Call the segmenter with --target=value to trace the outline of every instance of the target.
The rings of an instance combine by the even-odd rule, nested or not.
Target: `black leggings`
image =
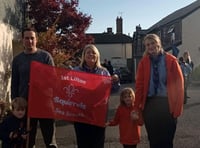
[[[123,148],[136,148],[138,146],[136,145],[129,145],[123,144]]]
[[[150,148],[173,148],[173,142],[174,136],[176,129],[177,119],[172,116],[169,111],[168,98],[166,97],[153,97],[149,98],[148,96],[143,113],[144,120],[145,126],[150,144]]]
[[[105,133],[105,129],[106,128],[93,125],[83,123],[79,123],[75,122],[74,125],[76,136],[78,148],[104,148]]]

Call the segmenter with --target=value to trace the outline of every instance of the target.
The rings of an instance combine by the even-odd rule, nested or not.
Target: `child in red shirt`
[[[119,105],[115,114],[115,117],[110,121],[106,123],[106,126],[114,126],[119,125],[120,142],[123,146],[125,148],[136,148],[138,143],[140,142],[140,126],[138,126],[142,124],[142,120],[141,123],[139,120],[137,121],[132,120],[132,114],[135,98],[135,94],[132,88],[128,87],[122,90],[120,94],[120,105]]]

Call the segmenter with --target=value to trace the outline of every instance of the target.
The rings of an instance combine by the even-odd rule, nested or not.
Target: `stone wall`
[[[1,21],[6,24],[8,24],[14,27],[15,28],[19,28],[17,29],[21,28],[22,24],[22,12],[24,11],[23,8],[23,4],[22,6],[23,1],[26,1],[24,0],[0,0],[0,21]]]
[[[11,68],[11,64],[13,57],[13,41],[17,39],[16,35],[17,35],[22,25],[22,1],[20,0],[0,0],[0,32],[1,30],[0,37],[0,85],[0,99],[4,99],[5,100],[10,101],[10,96]]]
[[[1,32],[0,37],[0,71],[0,99],[9,99],[10,85],[11,65],[12,55],[12,45],[13,35],[14,33],[10,26],[3,23],[0,23]]]

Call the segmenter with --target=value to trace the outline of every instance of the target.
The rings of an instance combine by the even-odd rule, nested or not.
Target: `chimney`
[[[140,23],[137,27],[136,25],[136,31],[141,31],[141,28]]]
[[[109,27],[107,29],[107,33],[109,34],[113,34],[112,29],[113,28]]]
[[[123,30],[123,22],[122,17],[117,17],[116,22],[116,33],[118,34],[122,34],[123,32],[122,28]]]

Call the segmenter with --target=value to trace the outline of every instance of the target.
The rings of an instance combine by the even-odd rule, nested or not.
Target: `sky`
[[[114,33],[116,33],[116,18],[121,16],[123,20],[123,33],[132,36],[134,31],[135,31],[136,26],[140,25],[142,29],[147,29],[168,15],[174,12],[179,9],[184,7],[192,3],[197,0],[79,0],[79,3],[78,10],[87,15],[91,15],[92,19],[92,22],[86,33],[98,33],[107,32],[107,27],[111,27]]]

